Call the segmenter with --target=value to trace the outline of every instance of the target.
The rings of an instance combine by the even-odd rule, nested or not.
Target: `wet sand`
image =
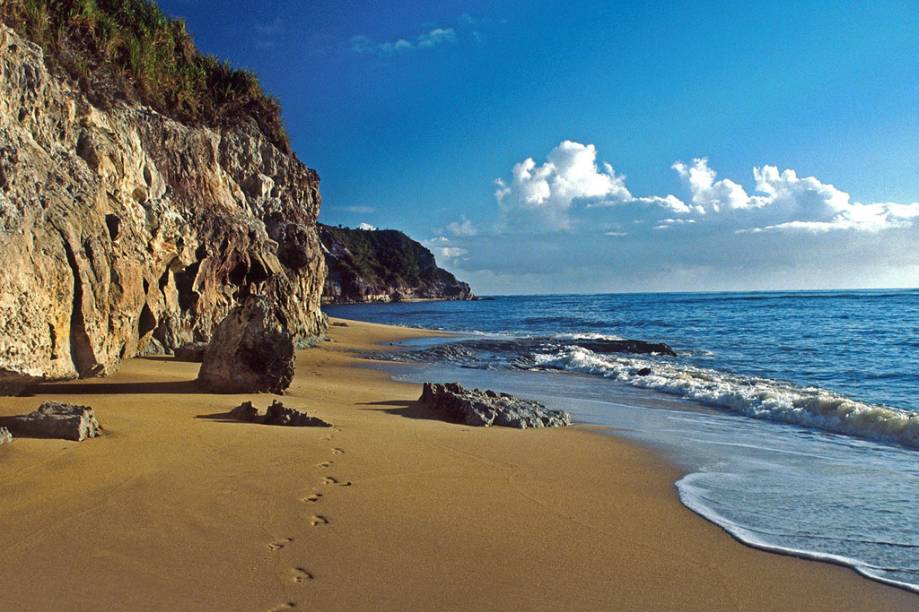
[[[263,411],[275,396],[201,394],[193,383],[199,365],[164,359],[133,359],[111,378],[44,385],[32,397],[0,398],[0,416],[32,411],[44,398],[92,405],[108,434],[85,442],[21,439],[0,450],[0,607],[12,609],[179,609],[183,610],[358,609],[917,609],[919,596],[863,579],[846,568],[749,549],[680,505],[673,484],[680,474],[656,454],[633,443],[578,427],[567,430],[476,429],[436,420],[414,404],[421,386],[394,382],[354,354],[380,342],[431,334],[420,331],[351,322],[329,328],[332,341],[298,354],[297,377],[284,402],[334,423],[334,429],[276,427],[227,421],[217,416],[249,398]]]

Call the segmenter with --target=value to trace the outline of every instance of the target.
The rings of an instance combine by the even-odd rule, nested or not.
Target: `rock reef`
[[[474,426],[503,426],[524,429],[528,428],[563,427],[571,424],[571,417],[567,412],[547,409],[544,405],[538,402],[488,390],[467,389],[456,383],[441,384],[425,383],[419,402],[439,414],[448,421]]]
[[[189,126],[137,103],[93,104],[78,83],[47,68],[42,49],[0,23],[0,256],[4,263],[0,287],[0,392],[13,393],[34,382],[105,375],[115,371],[121,360],[140,354],[167,353],[189,342],[210,340],[219,322],[244,298],[257,293],[278,308],[295,343],[305,343],[326,329],[319,304],[326,270],[315,225],[320,203],[318,176],[291,154],[275,146],[253,119],[219,127]]]

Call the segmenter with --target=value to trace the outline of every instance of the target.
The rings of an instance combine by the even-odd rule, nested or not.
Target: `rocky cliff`
[[[320,204],[318,176],[286,150],[286,143],[267,135],[262,122],[247,116],[209,126],[179,120],[138,101],[123,99],[100,105],[83,84],[49,62],[42,48],[0,23],[0,351],[0,389],[9,393],[35,381],[104,375],[114,371],[122,359],[141,353],[167,352],[187,341],[207,340],[218,323],[243,296],[260,293],[276,305],[295,339],[305,341],[324,330],[325,323],[319,307],[325,269],[315,224]]]
[[[328,270],[322,301],[329,303],[382,302],[406,299],[434,299],[457,300],[471,299],[473,295],[469,285],[456,279],[453,274],[438,267],[432,253],[422,245],[401,232],[393,230],[368,230],[333,227],[319,224],[319,232]]]

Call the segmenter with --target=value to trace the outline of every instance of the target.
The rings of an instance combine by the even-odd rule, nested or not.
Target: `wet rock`
[[[82,441],[88,438],[96,437],[102,435],[102,428],[96,419],[92,407],[52,402],[43,402],[37,410],[26,415],[0,418],[0,425],[8,429],[10,433],[18,437],[49,438],[58,438],[76,441]]]
[[[596,353],[620,353],[651,354],[671,356],[676,356],[675,351],[668,345],[664,343],[657,343],[626,339],[627,340],[616,340],[600,339],[596,340],[578,339],[572,343]]]
[[[204,356],[198,379],[201,384],[210,391],[220,393],[265,392],[280,394],[290,386],[294,373],[294,345],[293,340],[272,304],[260,296],[250,296],[242,305],[235,308],[218,326]]]
[[[637,377],[638,376],[647,376],[652,374],[652,369],[648,367],[644,367],[640,369],[636,372]]]
[[[246,401],[229,412],[230,417],[241,421],[252,422],[256,421],[259,415],[256,407],[250,401]]]
[[[457,383],[439,384],[425,382],[420,403],[436,411],[447,420],[474,426],[502,426],[520,428],[561,427],[570,425],[571,417],[567,412],[548,409],[539,402],[523,399],[504,393],[474,389],[466,389]]]
[[[0,427],[0,446],[11,443],[13,441],[13,437],[9,430],[4,427]]]
[[[311,417],[305,412],[290,408],[284,406],[282,402],[275,400],[269,407],[263,422],[268,425],[296,426],[319,427],[332,427],[330,424],[316,417]]]

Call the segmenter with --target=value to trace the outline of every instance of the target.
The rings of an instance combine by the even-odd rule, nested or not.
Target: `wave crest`
[[[634,386],[668,393],[755,418],[784,422],[857,437],[896,443],[919,449],[919,414],[884,406],[865,404],[835,393],[812,387],[802,387],[763,378],[742,376],[692,366],[608,355],[599,355],[581,347],[568,347],[557,353],[534,355],[537,367],[567,370],[596,375],[625,382]]]

